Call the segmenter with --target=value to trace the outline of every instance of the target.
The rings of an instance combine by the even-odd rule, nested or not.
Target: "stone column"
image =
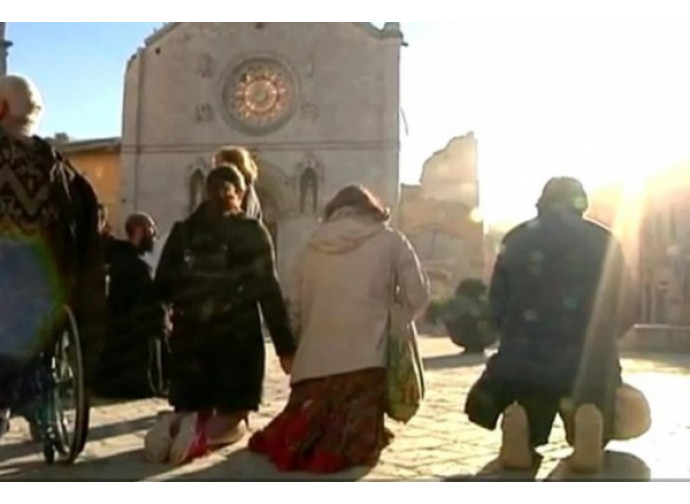
[[[0,76],[6,75],[7,71],[7,61],[8,49],[13,44],[9,41],[5,40],[5,35],[6,23],[1,21],[0,26]]]

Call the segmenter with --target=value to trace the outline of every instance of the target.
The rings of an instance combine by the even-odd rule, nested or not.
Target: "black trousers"
[[[604,446],[612,437],[614,416],[615,390],[607,390],[607,387],[591,387],[576,394],[572,394],[540,387],[483,375],[471,389],[466,400],[465,411],[471,422],[490,430],[495,430],[500,415],[507,407],[516,402],[525,409],[529,423],[530,445],[534,448],[547,444],[556,415],[560,414],[566,426],[566,433],[569,443],[573,443],[573,434],[569,420],[561,410],[561,400],[572,399],[575,408],[585,404],[593,404],[602,414],[604,421]]]

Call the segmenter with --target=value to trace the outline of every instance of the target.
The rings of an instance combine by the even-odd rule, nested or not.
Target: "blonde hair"
[[[213,163],[215,167],[224,164],[228,164],[236,166],[243,176],[247,185],[251,185],[255,183],[258,178],[258,168],[250,152],[245,148],[237,146],[228,146],[219,148],[213,156]]]
[[[0,77],[0,103],[4,102],[7,106],[8,114],[3,120],[4,125],[8,127],[12,133],[16,133],[26,136],[30,136],[34,135],[41,117],[43,109],[43,99],[36,85],[29,79],[25,77],[16,75],[8,75]]]

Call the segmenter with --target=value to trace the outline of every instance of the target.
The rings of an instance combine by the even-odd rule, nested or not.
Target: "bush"
[[[467,279],[460,282],[453,296],[449,298],[434,301],[430,304],[425,316],[427,322],[435,325],[440,323],[444,324],[452,341],[457,345],[466,348],[470,351],[482,351],[496,342],[498,338],[498,334],[491,326],[489,322],[489,310],[486,285],[479,279]]]

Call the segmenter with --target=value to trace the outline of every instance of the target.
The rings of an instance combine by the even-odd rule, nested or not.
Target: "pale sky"
[[[580,177],[588,188],[663,168],[676,161],[690,158],[690,67],[686,57],[690,48],[690,31],[683,25],[583,24],[541,23],[536,24],[478,23],[402,23],[409,46],[402,50],[401,79],[401,105],[408,120],[409,135],[402,134],[401,182],[417,182],[424,160],[454,137],[473,130],[478,141],[481,206],[487,221],[518,221],[533,216],[535,200],[548,176],[566,174]],[[67,132],[78,138],[120,135],[122,76],[127,58],[158,23],[52,24],[8,23],[8,34],[15,42],[10,59],[10,71],[34,76],[44,92],[49,109],[41,133]]]
[[[473,129],[478,140],[478,163],[481,181],[482,210],[488,221],[528,219],[534,212],[534,203],[545,181],[550,175],[567,174],[580,177],[588,188],[665,168],[676,160],[690,158],[690,66],[686,57],[690,48],[690,30],[680,25],[622,25],[618,24],[454,25],[421,26],[417,41],[404,51],[402,75],[402,103],[410,124],[410,136],[403,141],[403,175],[412,179],[430,150],[443,147],[446,137]]]

